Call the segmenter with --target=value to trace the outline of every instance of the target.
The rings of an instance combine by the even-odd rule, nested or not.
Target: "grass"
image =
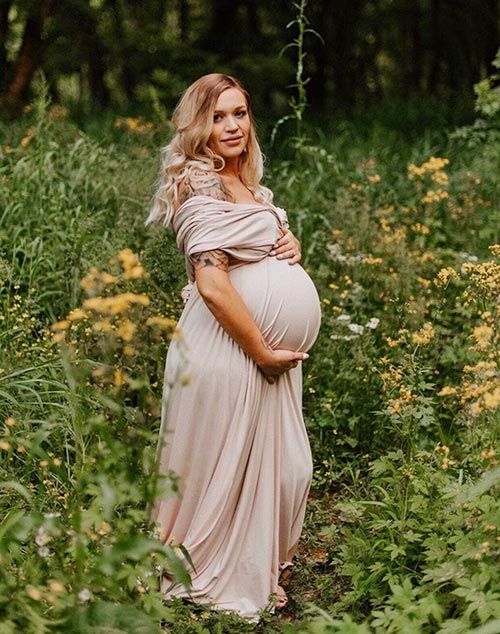
[[[383,112],[369,122],[336,121],[328,133],[312,130],[297,154],[285,146],[271,149],[268,180],[304,247],[304,263],[317,285],[323,305],[323,327],[304,376],[304,409],[315,460],[314,483],[296,569],[289,583],[290,604],[282,615],[266,615],[257,627],[235,617],[179,603],[165,606],[153,583],[156,565],[169,566],[181,579],[185,574],[174,550],[161,549],[146,525],[146,506],[162,487],[175,491],[175,481],[153,477],[164,357],[180,308],[185,269],[172,237],[159,228],[145,230],[143,224],[157,171],[158,148],[169,132],[163,122],[121,118],[86,123],[84,133],[63,109],[51,106],[42,95],[23,119],[1,128],[0,171],[0,300],[1,306],[0,399],[0,633],[138,632],[202,633],[257,632],[362,633],[408,632],[454,634],[500,630],[498,460],[500,394],[498,312],[500,265],[499,232],[498,142],[494,136],[435,128],[415,138],[389,127],[395,113]]]

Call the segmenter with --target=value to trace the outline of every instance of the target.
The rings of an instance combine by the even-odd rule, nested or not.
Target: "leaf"
[[[140,610],[128,605],[116,604],[109,602],[97,601],[89,605],[80,606],[71,614],[69,623],[65,632],[73,634],[158,634],[158,626]]]
[[[496,619],[473,630],[469,630],[467,634],[500,634],[500,619]]]
[[[476,484],[465,488],[465,491],[463,491],[458,494],[456,499],[458,504],[463,504],[477,499],[492,487],[497,484],[500,484],[500,466],[497,466],[496,468],[486,472],[479,480]]]
[[[31,502],[31,496],[28,490],[22,485],[19,482],[11,480],[12,481],[6,481],[0,482],[0,490],[7,489],[11,489],[16,491],[29,502]]]

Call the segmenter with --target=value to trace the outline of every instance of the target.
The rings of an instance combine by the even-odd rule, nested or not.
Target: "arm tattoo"
[[[228,272],[228,256],[223,250],[212,250],[193,254],[189,257],[195,271],[199,271],[201,269],[209,267],[214,267],[222,271]]]
[[[224,184],[220,176],[214,172],[193,171],[187,175],[180,187],[179,196],[179,204],[183,204],[187,200],[192,197],[198,195],[202,195],[209,196],[215,199],[228,202],[234,202],[234,198],[231,193]]]

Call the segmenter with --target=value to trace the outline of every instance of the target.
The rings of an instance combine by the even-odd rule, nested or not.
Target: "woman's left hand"
[[[289,229],[282,229],[283,234],[281,238],[277,241],[269,255],[277,257],[277,259],[288,259],[290,266],[300,261],[301,257],[301,244]]]

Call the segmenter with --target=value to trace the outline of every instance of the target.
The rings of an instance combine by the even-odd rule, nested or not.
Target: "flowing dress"
[[[162,578],[161,589],[170,596],[185,597],[251,618],[270,605],[270,595],[276,592],[281,568],[290,562],[296,549],[302,527],[312,472],[311,453],[302,415],[302,363],[269,384],[257,366],[227,334],[206,306],[194,283],[179,323],[181,337],[172,339],[167,356],[159,447],[159,473],[171,470],[179,477],[179,495],[157,500],[150,519],[157,524],[163,541],[185,545],[194,565],[190,592],[180,584],[171,589],[171,579]],[[189,255],[220,248],[229,256],[229,278],[250,311],[264,337],[271,347],[307,351],[317,338],[320,322],[320,303],[314,284],[302,267],[268,256],[287,221],[285,212],[276,206],[218,201],[209,196],[196,195],[185,202],[175,214],[173,224],[179,248],[185,253],[189,279],[195,282]]]

